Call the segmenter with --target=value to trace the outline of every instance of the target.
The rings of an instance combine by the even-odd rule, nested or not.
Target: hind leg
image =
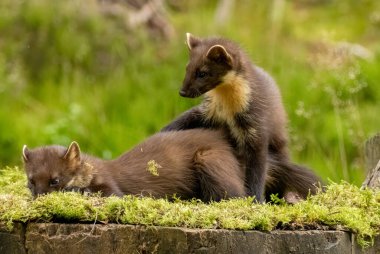
[[[196,172],[199,184],[200,194],[200,199],[205,202],[212,201],[219,201],[222,199],[226,199],[234,197],[241,197],[246,196],[246,194],[242,171],[236,158],[229,150],[223,150],[209,149],[207,150],[199,150],[194,157],[194,169]]]

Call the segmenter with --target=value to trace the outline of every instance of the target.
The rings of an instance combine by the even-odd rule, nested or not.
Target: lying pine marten
[[[24,145],[23,158],[28,181],[28,186],[34,196],[60,190],[78,189],[92,192],[100,192],[105,196],[115,195],[120,196],[127,194],[152,196],[157,198],[177,196],[183,199],[197,198],[203,201],[218,201],[225,198],[240,197],[246,196],[244,181],[244,174],[230,146],[220,131],[199,130],[175,131],[156,134],[114,160],[104,160],[81,153],[78,143],[74,142],[67,148],[60,146],[51,146],[41,147],[30,150]]]

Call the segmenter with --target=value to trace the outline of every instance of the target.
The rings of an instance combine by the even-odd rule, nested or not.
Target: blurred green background
[[[184,75],[188,54],[184,41],[186,31],[199,36],[220,35],[239,42],[255,63],[268,71],[278,82],[289,117],[292,156],[295,161],[309,166],[325,179],[329,178],[336,181],[343,179],[359,185],[366,175],[363,148],[365,140],[380,130],[379,106],[380,94],[380,0],[299,0],[289,1],[281,0],[259,1],[239,0],[228,6],[227,13],[218,18],[220,1],[163,1],[165,10],[162,14],[170,28],[167,39],[143,25],[129,25],[131,14],[115,1],[75,0],[1,0],[0,7],[0,167],[7,165],[21,165],[21,150],[23,143],[31,147],[49,144],[67,145],[73,140],[78,141],[83,151],[105,158],[115,157],[157,131],[185,110],[199,103],[199,100],[181,98],[178,93]]]

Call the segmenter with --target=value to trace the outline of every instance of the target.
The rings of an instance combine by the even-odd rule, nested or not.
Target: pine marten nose
[[[182,90],[179,91],[180,96],[185,97],[186,95],[186,91]]]

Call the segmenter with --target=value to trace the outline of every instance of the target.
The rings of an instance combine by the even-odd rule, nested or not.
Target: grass
[[[215,228],[245,230],[263,230],[268,231],[276,229],[318,229],[325,230],[329,229],[346,230],[357,233],[357,241],[363,246],[371,245],[375,236],[380,234],[380,193],[369,189],[362,190],[345,182],[329,184],[325,192],[309,198],[305,201],[292,205],[285,204],[285,202],[277,199],[277,204],[254,204],[252,198],[244,198],[206,204],[198,200],[182,201],[178,199],[173,202],[163,199],[156,199],[145,197],[124,196],[123,198],[115,197],[103,198],[97,195],[83,195],[72,192],[58,192],[45,195],[33,200],[26,187],[26,176],[20,169],[8,167],[0,170],[0,221],[5,221],[11,229],[14,222],[42,221],[47,222],[95,222],[129,224],[138,224],[152,226],[165,226],[195,228]]]

